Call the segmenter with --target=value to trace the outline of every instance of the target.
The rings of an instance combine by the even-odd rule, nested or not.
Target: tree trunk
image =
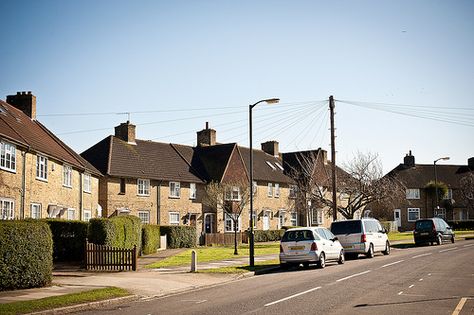
[[[238,255],[238,251],[237,234],[237,226],[238,225],[234,224],[234,255]]]

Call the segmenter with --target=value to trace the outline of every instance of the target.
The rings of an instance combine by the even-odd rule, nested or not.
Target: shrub
[[[469,220],[471,221],[449,221],[447,222],[449,226],[450,226],[455,230],[474,230],[474,220]]]
[[[89,224],[88,222],[78,221],[71,221],[55,219],[48,219],[46,221],[51,229],[53,241],[53,261],[79,261],[84,259],[84,248]]]
[[[280,240],[286,230],[282,229],[280,230],[255,230],[254,233],[254,241],[257,242],[263,242],[276,241]]]
[[[101,245],[107,245],[115,247],[130,249],[135,245],[139,251],[141,247],[141,238],[142,234],[141,227],[141,221],[138,217],[130,215],[126,216],[118,216],[107,219],[101,218],[96,218],[89,221],[89,227],[88,236],[89,242]]]
[[[396,222],[397,221],[381,221],[380,223],[384,229],[388,232],[393,232],[398,231],[398,226]]]
[[[160,226],[156,225],[153,225],[147,224],[142,226],[142,246],[143,254],[148,255],[146,254],[151,254],[156,252],[160,245]]]
[[[196,228],[189,226],[161,226],[160,231],[162,235],[167,235],[167,248],[190,248],[196,246]]]
[[[52,268],[53,246],[51,230],[46,222],[35,220],[23,220],[21,221],[0,221],[0,291],[7,290],[28,288],[45,286],[50,284],[52,279]]]

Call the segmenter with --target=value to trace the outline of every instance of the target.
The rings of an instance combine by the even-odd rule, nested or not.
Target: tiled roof
[[[416,164],[412,167],[409,167],[404,164],[400,164],[385,176],[394,176],[402,182],[407,188],[423,188],[430,181],[435,181],[434,168],[434,164]],[[437,180],[446,184],[451,188],[459,188],[459,181],[465,172],[467,166],[456,165],[436,164]]]
[[[69,147],[37,120],[33,120],[21,111],[0,99],[0,137],[36,152],[44,154],[59,161],[66,163],[81,170],[86,170],[91,173],[100,176],[100,172]]]
[[[109,136],[84,152],[81,155],[88,160],[105,174],[111,176],[135,178],[143,178],[159,180],[165,180],[189,182],[203,182],[198,173],[185,161],[172,144],[140,140],[136,140],[136,145],[128,143],[114,136]]]

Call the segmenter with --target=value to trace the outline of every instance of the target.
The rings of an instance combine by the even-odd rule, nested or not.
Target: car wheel
[[[338,264],[344,264],[345,260],[344,251],[342,250],[341,249],[338,261]]]
[[[368,252],[366,253],[366,257],[371,258],[375,257],[374,256],[374,251],[373,244],[370,244]]]
[[[319,257],[318,267],[322,269],[325,268],[326,263],[325,261],[325,257],[324,253],[321,253]]]
[[[289,268],[289,264],[285,263],[280,263],[280,269],[287,270]]]
[[[451,242],[454,243],[455,243],[455,239],[454,234],[451,239]]]
[[[437,245],[441,245],[442,241],[442,239],[440,235],[439,236],[438,234],[437,239],[436,241]]]
[[[389,255],[391,250],[390,245],[390,244],[387,240],[386,245],[386,247],[384,251],[382,253],[385,255]]]

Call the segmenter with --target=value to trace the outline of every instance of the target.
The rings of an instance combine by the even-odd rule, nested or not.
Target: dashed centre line
[[[457,249],[459,247],[453,247],[455,248],[451,248],[439,251],[440,253],[449,251]]]
[[[414,287],[414,284],[413,284],[408,287],[410,288]]]
[[[361,275],[371,272],[371,270],[367,270],[367,271],[362,272],[349,276],[336,280],[336,282],[344,281],[345,280]]]
[[[312,292],[321,288],[322,287],[316,287],[311,289],[292,295],[287,297],[270,303],[265,304],[264,306],[266,307],[282,302],[292,298],[294,298],[304,294]]]
[[[465,247],[474,246],[474,244],[466,244],[468,245],[463,245],[463,247]]]
[[[426,254],[422,254],[414,256],[411,258],[413,259],[426,256],[432,255],[432,253],[424,253]]]
[[[398,261],[386,264],[380,267],[381,268],[383,268],[393,265],[403,262],[405,260],[400,260]]]

